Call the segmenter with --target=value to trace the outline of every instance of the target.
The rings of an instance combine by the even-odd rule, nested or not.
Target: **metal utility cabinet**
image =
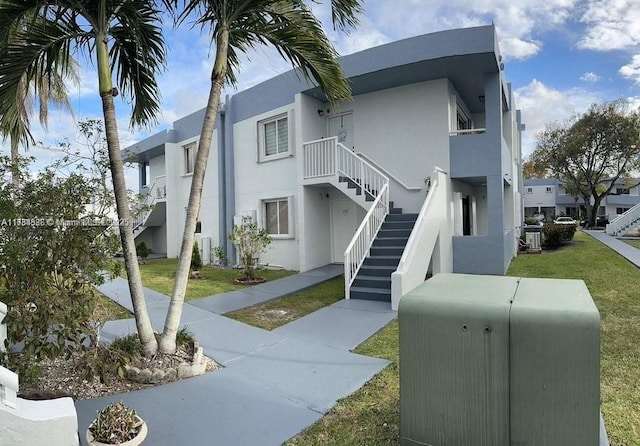
[[[599,446],[599,382],[600,320],[598,311],[584,283],[576,280],[524,279],[506,277],[453,274],[438,274],[401,299],[399,309],[400,339],[400,444],[406,446]]]

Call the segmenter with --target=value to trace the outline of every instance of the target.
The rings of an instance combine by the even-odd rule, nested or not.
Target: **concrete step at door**
[[[357,287],[352,287],[350,295],[352,299],[372,300],[374,301],[391,302],[391,290],[379,289],[380,288]]]

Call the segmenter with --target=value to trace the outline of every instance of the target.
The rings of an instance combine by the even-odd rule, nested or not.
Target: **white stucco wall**
[[[166,175],[165,166],[165,155],[160,156],[156,157],[149,160],[150,178],[148,179],[149,185],[153,184],[153,183],[157,177]]]
[[[167,224],[166,228],[167,238],[166,252],[169,258],[176,258],[179,254],[191,183],[192,174],[185,174],[185,163],[183,146],[193,142],[198,142],[199,138],[195,137],[180,142],[176,144],[171,143],[165,144],[165,157],[167,177]],[[218,185],[217,181],[218,163],[217,132],[214,130],[211,150],[209,155],[202,196],[200,215],[202,233],[197,237],[212,237],[212,247],[218,246]]]
[[[418,83],[356,96],[353,102],[342,106],[340,111],[352,110],[354,123],[354,143],[356,151],[364,153],[403,181],[406,185],[424,187],[425,178],[429,176],[435,165],[448,171],[449,165],[449,85],[446,79]],[[391,189],[391,199],[406,212],[418,212],[424,199],[424,194],[405,191],[397,186]]]
[[[249,211],[256,211],[259,223],[263,225],[263,200],[284,199],[291,197],[290,204],[293,208],[289,212],[291,217],[289,223],[292,234],[288,236],[277,235],[273,237],[273,241],[267,252],[260,256],[260,262],[299,271],[299,226],[297,219],[299,201],[296,162],[300,154],[295,144],[296,115],[294,109],[294,103],[234,124],[234,151],[236,206],[235,214],[240,215]],[[288,113],[289,127],[289,155],[282,158],[259,162],[258,157],[258,122],[280,115]]]

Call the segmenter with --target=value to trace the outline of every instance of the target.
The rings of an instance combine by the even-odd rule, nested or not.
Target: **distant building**
[[[525,216],[544,215],[547,221],[553,220],[554,217],[564,215],[576,218],[585,216],[586,212],[583,198],[575,197],[568,194],[562,181],[552,178],[524,179],[523,199]],[[636,186],[631,188],[626,187],[623,181],[619,180],[612,193],[604,198],[597,212],[597,216],[605,216],[611,221],[631,208],[640,203],[640,188]],[[603,181],[608,186],[611,182]]]

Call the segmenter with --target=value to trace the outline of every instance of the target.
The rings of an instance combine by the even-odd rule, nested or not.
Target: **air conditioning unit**
[[[528,249],[533,250],[541,250],[541,233],[539,232],[528,232],[526,233],[525,234],[525,240],[528,246]]]

